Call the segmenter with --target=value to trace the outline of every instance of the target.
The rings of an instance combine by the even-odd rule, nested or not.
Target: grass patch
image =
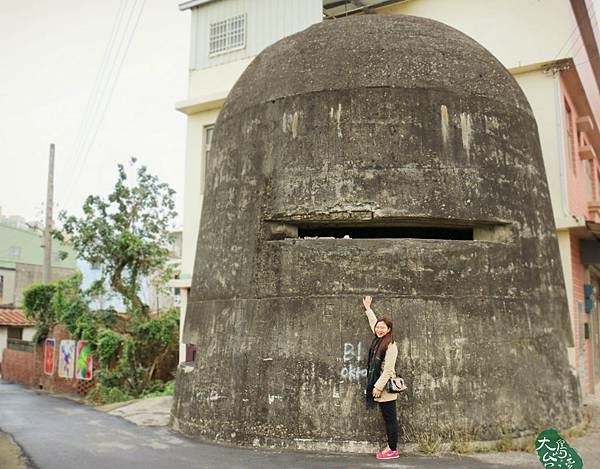
[[[450,451],[453,452],[461,454],[469,454],[473,453],[474,449],[472,445],[468,441],[460,440],[453,440],[450,447]]]
[[[98,383],[89,393],[86,398],[87,401],[96,405],[102,405],[128,401],[134,399],[134,397],[124,392],[120,389],[116,387],[108,387]]]
[[[474,448],[474,452],[476,453],[483,454],[489,453],[493,450],[489,447],[485,446],[479,446]]]
[[[563,431],[558,433],[564,438],[579,438],[585,436],[589,431],[590,427],[589,422],[586,421],[585,423],[575,426]]]
[[[173,396],[174,392],[175,384],[175,380],[171,380],[165,384],[163,389],[149,392],[142,393],[141,398],[161,397],[164,396]]]
[[[473,453],[474,449],[473,445],[471,441],[472,439],[468,433],[469,432],[458,430],[454,430],[450,432],[450,445],[449,450],[456,453],[461,454],[468,454]]]
[[[502,452],[512,451],[514,443],[513,435],[509,433],[502,433],[499,439],[496,443],[495,448],[494,446],[495,451]]]
[[[437,435],[428,433],[421,435],[417,442],[417,447],[418,451],[427,454],[432,454],[437,453],[441,450],[442,444],[442,438]]]

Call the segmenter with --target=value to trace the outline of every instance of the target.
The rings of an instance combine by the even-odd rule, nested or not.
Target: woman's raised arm
[[[369,323],[370,327],[373,333],[374,333],[374,329],[375,325],[377,322],[377,318],[375,314],[371,308],[372,298],[371,296],[364,296],[362,301],[366,311],[365,310]]]

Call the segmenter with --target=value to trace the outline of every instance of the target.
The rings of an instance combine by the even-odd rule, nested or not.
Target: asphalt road
[[[314,468],[351,469],[355,468],[438,469],[458,468],[471,469],[509,469],[506,464],[485,463],[469,457],[452,456],[436,457],[404,456],[397,460],[387,461],[378,461],[372,456],[327,455],[297,452],[281,452],[235,448],[198,442],[183,437],[164,427],[140,427],[121,418],[101,412],[71,400],[37,392],[0,380],[0,431],[10,433],[38,469],[139,469],[162,468],[176,469],[225,468]],[[512,464],[510,469],[520,469]]]

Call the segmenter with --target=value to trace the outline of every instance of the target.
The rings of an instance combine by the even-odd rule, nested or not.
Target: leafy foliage
[[[114,362],[114,358],[118,356],[118,360],[111,368],[111,374],[105,376],[110,383],[119,387],[129,394],[136,396],[153,389],[157,369],[161,363],[167,363],[169,359],[176,356],[178,347],[179,315],[178,310],[170,310],[156,317],[142,321],[135,319],[130,327],[131,335],[122,335],[112,332],[103,331],[99,347],[99,352],[103,363]]]
[[[174,394],[175,384],[175,379],[172,380],[165,383],[160,381],[155,381],[160,384],[160,389],[152,391],[146,391],[142,394],[141,398],[146,398],[166,396],[171,396]]]
[[[57,288],[55,284],[33,284],[23,291],[23,305],[25,314],[28,319],[33,319],[36,323],[36,332],[33,339],[36,343],[45,338],[52,327],[57,324],[57,318],[54,309],[52,308],[51,303]]]
[[[165,383],[156,379],[156,373],[161,364],[173,362],[178,353],[179,313],[177,309],[168,310],[155,317],[145,317],[134,316],[120,326],[123,331],[112,329],[116,324],[115,313],[108,311],[94,312],[89,309],[90,298],[87,291],[81,290],[81,274],[76,275],[47,285],[34,285],[25,292],[24,301],[27,315],[37,321],[38,326],[37,337],[43,337],[54,325],[61,324],[66,328],[73,339],[86,340],[99,359],[101,368],[95,371],[95,375],[102,388],[91,398],[97,402],[114,402],[118,398],[131,398],[164,391]]]
[[[109,404],[119,402],[128,401],[134,399],[134,397],[124,392],[117,387],[106,386],[106,385],[101,383],[97,385],[92,389],[87,397],[89,401],[94,403],[101,404]]]
[[[118,353],[121,349],[123,344],[125,341],[125,337],[119,333],[109,329],[105,329],[98,334],[98,352],[100,363],[101,365],[108,366],[113,362]]]
[[[128,175],[123,165],[118,165],[118,179],[111,194],[105,198],[95,195],[89,195],[83,206],[83,217],[78,217],[61,213],[63,227],[80,258],[102,267],[102,285],[107,279],[112,288],[122,296],[130,312],[140,315],[147,313],[148,308],[139,297],[140,281],[142,277],[158,277],[158,284],[172,276],[174,272],[166,265],[173,239],[169,229],[176,214],[174,209],[173,190],[165,183],[161,183],[156,176],[149,174],[145,166],[136,167],[136,159],[131,159],[131,166],[136,172],[135,185],[128,185]]]
[[[118,178],[113,191],[106,198],[90,195],[84,203],[82,218],[61,214],[64,230],[81,259],[101,266],[102,277],[86,290],[82,289],[81,274],[46,285],[37,285],[28,289],[25,295],[26,313],[38,322],[40,338],[59,322],[67,329],[73,339],[86,339],[101,365],[94,373],[98,383],[90,396],[91,401],[109,403],[155,393],[172,392],[158,376],[165,378],[165,370],[177,361],[179,337],[179,314],[177,310],[169,310],[153,317],[139,296],[142,278],[151,279],[154,284],[162,285],[173,276],[173,270],[167,265],[172,238],[168,227],[175,216],[173,196],[174,191],[132,160],[131,167],[135,169],[136,179],[134,185],[128,185],[128,176],[123,165],[118,165]],[[129,314],[119,319],[113,311],[92,311],[90,305],[93,300],[105,294],[107,284],[123,298]],[[65,237],[56,231],[54,235],[60,239]]]

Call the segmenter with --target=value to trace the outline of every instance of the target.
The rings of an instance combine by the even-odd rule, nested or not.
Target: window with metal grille
[[[210,24],[209,47],[209,56],[212,56],[245,48],[246,34],[246,15],[242,14],[228,19]]]

